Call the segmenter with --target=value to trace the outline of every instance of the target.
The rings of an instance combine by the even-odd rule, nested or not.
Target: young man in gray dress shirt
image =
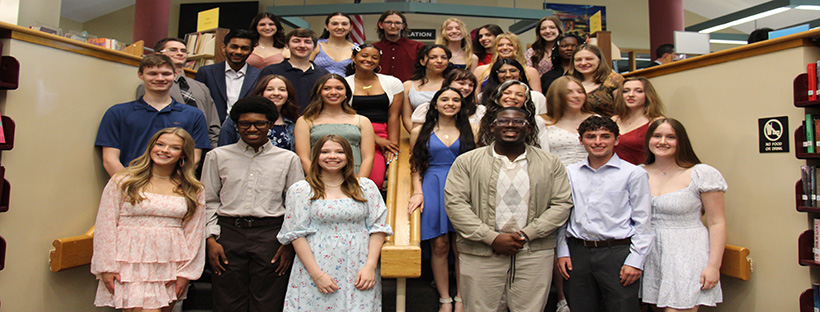
[[[202,180],[205,185],[207,230],[207,246],[208,260],[215,274],[213,278],[213,311],[282,311],[290,269],[295,254],[291,245],[281,245],[276,238],[283,222],[285,211],[284,203],[287,190],[291,185],[304,178],[301,163],[296,153],[273,146],[266,134],[280,114],[269,99],[258,96],[248,96],[237,101],[230,113],[230,117],[236,124],[241,140],[234,144],[219,147],[206,154]]]
[[[616,123],[607,117],[591,116],[580,124],[578,131],[581,143],[589,154],[587,160],[567,166],[567,173],[571,184],[574,207],[566,224],[559,229],[556,253],[560,273],[565,279],[564,290],[571,312],[624,311],[639,311],[638,291],[645,257],[654,239],[650,226],[651,203],[647,172],[641,168],[620,159],[613,151],[618,142],[619,129]]]

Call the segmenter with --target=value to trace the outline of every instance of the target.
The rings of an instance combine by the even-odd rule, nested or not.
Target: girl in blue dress
[[[454,160],[461,154],[475,148],[474,131],[465,112],[461,110],[462,95],[456,88],[445,87],[435,93],[423,125],[412,130],[411,137],[412,154],[410,159],[414,192],[409,201],[408,209],[411,214],[417,209],[421,211],[421,240],[430,240],[431,252],[431,265],[436,286],[439,293],[441,306],[439,311],[463,311],[459,292],[454,299],[449,294],[448,256],[451,246],[458,260],[456,246],[452,240],[455,236],[448,233],[455,232],[445,212],[443,191],[448,172]],[[455,270],[458,277],[459,264],[456,259]],[[449,304],[456,300],[455,307]]]

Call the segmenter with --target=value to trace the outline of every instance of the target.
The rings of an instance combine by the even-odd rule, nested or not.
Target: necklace
[[[325,183],[327,188],[335,188],[339,187],[343,184],[344,180],[343,180],[338,183],[339,184],[332,185],[328,183]]]
[[[152,176],[160,179],[169,179],[172,177],[170,176],[163,176],[152,173]]]
[[[372,87],[374,85],[370,84],[372,85],[362,86],[363,91],[364,90],[366,90]]]
[[[662,176],[667,176],[667,173],[674,168],[678,167],[676,166],[678,165],[674,164],[668,168],[665,170],[664,170],[659,167],[658,168],[659,172],[660,170],[662,174]]]

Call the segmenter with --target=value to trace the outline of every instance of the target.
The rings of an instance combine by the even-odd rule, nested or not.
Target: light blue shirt
[[[630,252],[624,263],[635,268],[642,269],[645,257],[650,249],[655,235],[650,228],[651,198],[648,181],[648,175],[645,170],[620,159],[617,154],[613,154],[612,158],[597,170],[590,167],[588,158],[580,162],[567,166],[567,171],[571,186],[574,207],[566,224],[559,229],[557,241],[557,257],[571,257],[567,244],[567,236],[590,241],[598,241],[631,238]]]

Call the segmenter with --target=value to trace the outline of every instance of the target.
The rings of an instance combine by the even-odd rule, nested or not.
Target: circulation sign
[[[408,36],[408,39],[419,40],[426,40],[435,41],[436,37],[436,30],[434,29],[411,29]]]
[[[773,117],[759,118],[758,122],[759,130],[759,153],[776,153],[789,152],[788,116],[782,116],[780,117]]]

